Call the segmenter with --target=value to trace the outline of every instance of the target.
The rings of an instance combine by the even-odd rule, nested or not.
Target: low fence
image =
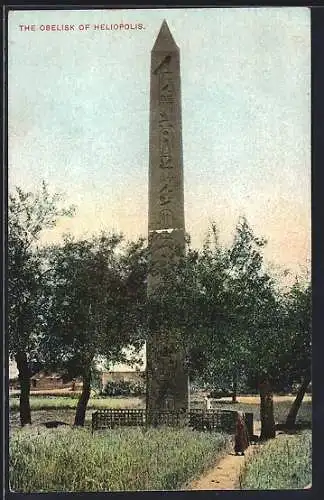
[[[208,410],[196,409],[189,411],[189,426],[199,430],[221,430],[225,432],[234,433],[237,419],[237,412],[230,410],[212,409]]]
[[[175,410],[166,410],[148,411],[144,409],[102,409],[95,411],[92,415],[92,431],[107,429],[112,429],[118,427],[132,426],[137,427],[146,427],[151,425],[176,427],[187,426],[197,430],[217,430],[234,434],[237,417],[237,412],[232,410],[212,409],[214,410],[193,409],[189,411]],[[245,413],[244,417],[250,439],[253,435],[253,413]]]

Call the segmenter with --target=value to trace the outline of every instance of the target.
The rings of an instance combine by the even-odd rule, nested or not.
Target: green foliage
[[[44,333],[47,298],[44,279],[43,256],[40,241],[43,230],[54,227],[58,218],[73,215],[74,208],[61,208],[61,198],[59,194],[50,195],[44,182],[41,189],[35,193],[26,192],[17,187],[14,193],[9,194],[8,211],[8,335],[9,352],[12,357],[19,351],[26,352],[30,361],[37,359],[39,352],[39,340]]]
[[[296,279],[291,288],[285,296],[285,342],[282,348],[280,359],[280,372],[281,376],[285,376],[290,384],[294,382],[299,382],[304,378],[311,378],[311,340],[312,318],[312,293],[310,279]]]
[[[110,396],[137,396],[145,394],[145,382],[135,381],[129,381],[121,380],[119,381],[108,381],[106,385],[103,390],[103,395]]]
[[[227,385],[231,385],[234,377],[239,378],[250,370],[258,371],[271,368],[278,357],[277,343],[273,341],[275,336],[279,336],[280,320],[280,296],[274,281],[264,268],[262,252],[266,242],[255,235],[243,216],[237,224],[233,244],[228,247],[220,244],[215,223],[211,228],[202,250],[197,251],[189,248],[187,254],[165,272],[162,283],[151,300],[150,307],[157,327],[162,324],[166,328],[183,332],[178,341],[186,343],[189,358],[191,377],[201,377],[205,382],[212,383],[220,372]]]
[[[102,381],[101,372],[97,367],[95,363],[95,362],[92,363],[91,376],[91,388],[93,392],[97,395],[101,394],[102,386]]]
[[[140,429],[125,429],[108,431],[103,435],[92,435],[86,430],[61,428],[53,430],[22,430],[15,433],[10,442],[10,488],[16,492],[87,491],[108,491],[163,490],[178,489],[209,467],[231,444],[228,436],[214,433],[209,434],[183,429],[179,430],[169,429],[151,429],[146,432]]]
[[[165,269],[160,284],[149,298],[150,324],[153,330],[173,330],[179,333],[177,342],[186,345],[191,379],[209,384],[217,389],[224,387],[233,389],[235,383],[239,392],[250,385],[255,391],[258,387],[260,374],[266,374],[281,390],[299,380],[310,364],[310,286],[302,288],[300,284],[296,285],[285,295],[278,281],[269,273],[264,264],[263,253],[267,241],[256,236],[245,218],[241,216],[236,227],[233,243],[229,245],[220,244],[216,225],[212,224],[202,249],[196,250],[188,247],[186,254]]]
[[[224,389],[222,390],[211,390],[208,397],[217,399],[231,396],[233,394],[229,391]]]
[[[241,489],[288,489],[303,488],[312,482],[312,437],[310,431],[304,431],[294,435],[283,435],[266,443],[256,455],[252,456],[245,466],[240,479]]]
[[[146,252],[143,239],[120,246],[124,237],[114,234],[104,234],[77,241],[66,235],[62,244],[44,248],[40,243],[43,230],[54,227],[58,217],[73,215],[74,208],[61,208],[61,198],[58,194],[50,195],[44,182],[41,191],[34,193],[26,193],[18,187],[9,197],[8,217],[9,221],[8,243],[9,349],[11,357],[16,357],[21,385],[22,424],[30,422],[29,403],[29,381],[32,363],[42,362],[44,368],[61,369],[70,376],[82,376],[88,388],[91,370],[92,386],[99,386],[93,363],[94,357],[98,354],[105,355],[109,360],[117,361],[120,357],[122,348],[131,341],[137,348],[143,341],[146,318],[145,300],[146,292]]]
[[[276,346],[273,342],[273,337],[278,331],[277,321],[280,298],[274,282],[264,267],[262,251],[267,242],[255,236],[245,218],[241,218],[237,225],[234,241],[228,252],[229,258],[229,263],[227,272],[226,291],[227,317],[230,319],[227,323],[227,333],[225,337],[226,355],[222,357],[231,362],[238,374],[254,370],[258,372],[270,370],[277,355]]]
[[[61,243],[45,250],[39,245],[42,231],[54,226],[58,217],[71,215],[74,210],[61,208],[59,195],[50,195],[44,183],[38,194],[26,193],[19,189],[9,197],[8,278],[9,302],[8,306],[9,348],[11,356],[23,355],[21,365],[41,360],[47,368],[63,370],[71,377],[90,375],[92,370],[92,387],[100,391],[100,384],[92,361],[101,354],[110,362],[125,361],[123,348],[131,344],[137,349],[141,347],[149,329],[160,335],[162,331],[172,331],[173,346],[169,345],[171,350],[177,351],[180,344],[185,346],[191,379],[198,379],[217,388],[232,388],[234,381],[240,391],[249,380],[257,381],[257,374],[266,372],[274,382],[290,384],[308,375],[310,371],[311,347],[311,289],[308,281],[297,281],[287,294],[283,294],[263,265],[263,250],[266,242],[256,236],[244,216],[238,221],[232,246],[220,245],[216,227],[213,223],[202,249],[191,249],[189,239],[186,255],[180,254],[162,270],[160,285],[147,297],[147,275],[149,263],[144,240],[126,243],[122,235],[105,233],[79,241],[67,235]]]
[[[45,337],[46,319],[49,302],[49,296],[46,292],[46,282],[44,266],[44,256],[40,243],[40,239],[43,231],[53,227],[59,217],[72,215],[73,208],[67,210],[60,208],[60,196],[56,194],[50,196],[45,183],[43,183],[42,189],[33,194],[17,188],[14,194],[9,194],[8,213],[8,337],[9,355],[16,360],[19,373],[20,387],[20,412],[21,426],[31,422],[29,400],[30,378],[32,374],[32,363],[42,359],[42,342]]]
[[[115,362],[123,359],[122,349],[130,343],[141,345],[143,333],[142,327],[145,308],[142,298],[145,290],[145,250],[143,240],[123,246],[123,235],[109,234],[103,232],[98,236],[87,239],[74,240],[71,236],[66,236],[62,245],[53,246],[48,253],[48,264],[50,271],[48,275],[48,288],[52,299],[48,314],[49,336],[47,340],[48,363],[54,368],[63,368],[72,376],[83,376],[98,355],[103,355],[109,360]]]

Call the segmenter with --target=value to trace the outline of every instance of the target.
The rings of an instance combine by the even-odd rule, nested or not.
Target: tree
[[[260,396],[261,440],[275,437],[275,425],[273,407],[273,384],[280,369],[285,338],[286,320],[285,304],[280,286],[265,268],[263,260],[263,251],[266,241],[256,236],[245,218],[241,217],[237,225],[233,244],[228,248],[219,244],[216,226],[212,226],[208,237],[201,251],[195,251],[189,248],[184,256],[167,267],[160,285],[150,299],[150,310],[157,328],[162,326],[166,330],[172,329],[181,333],[178,342],[185,344],[188,352],[189,370],[192,375],[209,382],[218,375],[220,370],[232,381],[234,388],[242,376],[255,375],[258,381]]]
[[[186,298],[190,297],[190,302],[187,306],[192,328],[186,333],[189,345],[191,374],[204,379],[208,383],[215,384],[218,374],[222,372],[222,381],[227,380],[227,384],[232,379],[233,366],[231,355],[232,348],[228,349],[231,344],[227,342],[228,333],[233,317],[227,310],[226,297],[226,284],[229,264],[228,253],[226,249],[220,245],[216,226],[213,222],[200,252],[195,252],[189,249],[187,267],[185,278],[186,285],[180,285],[185,291]],[[188,281],[188,276],[193,273],[193,279]]]
[[[283,357],[282,363],[289,374],[291,380],[300,381],[300,386],[295,399],[289,411],[286,421],[286,427],[294,427],[297,415],[307,388],[311,380],[311,283],[307,280],[301,280],[297,278],[291,288],[286,297],[287,319],[287,342]]]
[[[139,345],[143,342],[143,330],[145,323],[145,307],[146,251],[143,240],[131,243],[122,249],[123,235],[101,233],[88,239],[76,240],[69,236],[65,237],[62,245],[52,247],[48,254],[49,282],[51,301],[48,318],[49,336],[49,344],[47,350],[50,355],[49,363],[53,366],[61,365],[76,376],[81,376],[83,381],[83,389],[77,406],[74,424],[83,426],[87,404],[90,396],[92,367],[96,358],[103,355],[107,360],[118,361],[124,356],[122,351],[128,344]]]
[[[259,344],[253,340],[262,328],[263,335],[266,327],[271,334],[272,308],[275,303],[274,288],[271,279],[264,270],[261,250],[266,243],[254,235],[245,218],[241,218],[237,226],[233,245],[229,248],[220,246],[216,225],[212,224],[209,234],[201,251],[194,251],[189,248],[184,256],[172,265],[168,266],[160,286],[153,297],[155,304],[152,314],[157,325],[162,325],[167,330],[173,329],[182,332],[178,342],[186,344],[189,360],[189,367],[191,374],[200,375],[206,382],[210,382],[219,366],[229,375],[235,385],[237,377],[255,365],[259,371],[270,365],[270,361],[264,350],[261,364],[259,357]],[[263,424],[263,436],[271,437],[274,432],[273,407],[261,404],[261,417]],[[261,399],[264,403],[269,400],[261,389]],[[264,416],[269,410],[271,418]]]
[[[273,369],[278,353],[276,338],[280,336],[281,303],[279,291],[274,281],[264,268],[262,252],[266,241],[255,236],[244,217],[239,220],[233,244],[230,250],[230,269],[228,285],[228,302],[236,320],[236,334],[232,339],[234,346],[234,360],[236,368],[241,365],[247,371],[255,371],[259,376],[260,404],[261,432],[261,439],[267,439],[275,437],[275,424],[273,410],[273,396],[271,384]]]
[[[280,295],[271,276],[264,270],[262,250],[267,242],[255,236],[246,219],[242,217],[238,222],[233,243],[230,248],[221,248],[218,242],[216,228],[212,227],[213,240],[208,240],[198,258],[198,280],[201,291],[200,302],[199,328],[193,334],[192,343],[204,345],[206,356],[204,371],[209,379],[219,366],[228,374],[232,373],[233,387],[242,375],[253,371],[259,374],[261,426],[261,438],[267,439],[275,436],[275,426],[273,412],[273,398],[271,386],[272,369],[279,353],[274,339],[280,336]]]
[[[274,283],[264,268],[262,250],[267,242],[255,236],[246,219],[242,216],[237,225],[233,243],[229,248],[223,247],[219,244],[216,226],[212,225],[209,237],[206,241],[202,251],[198,255],[195,270],[196,276],[194,285],[196,288],[194,306],[187,304],[192,319],[196,318],[196,328],[191,328],[191,345],[196,347],[201,346],[205,353],[204,366],[200,366],[205,380],[211,382],[212,377],[220,379],[220,370],[232,384],[234,401],[236,394],[236,387],[241,377],[246,375],[251,371],[257,371],[260,377],[260,385],[262,438],[266,439],[275,435],[272,395],[270,383],[271,376],[270,371],[275,356],[270,348],[277,326],[277,316],[280,300]],[[188,297],[188,287],[182,284],[181,288],[185,290]]]
[[[31,415],[29,399],[31,370],[30,366],[33,361],[37,360],[39,343],[41,337],[44,333],[46,298],[44,291],[44,280],[40,239],[44,230],[55,226],[57,219],[62,216],[69,216],[73,214],[74,208],[65,209],[60,207],[61,196],[58,194],[50,195],[45,182],[37,193],[25,192],[18,186],[13,194],[9,194],[8,213],[8,331],[9,355],[16,360],[19,375],[20,387],[20,420],[22,426],[31,422]]]

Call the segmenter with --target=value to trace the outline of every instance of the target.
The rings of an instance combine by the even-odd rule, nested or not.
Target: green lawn
[[[59,428],[50,430],[35,427],[30,429],[22,429],[14,433],[10,440],[10,486],[13,491],[29,493],[33,492],[66,491],[109,491],[160,490],[181,489],[193,479],[197,477],[215,462],[217,458],[230,449],[230,437],[225,434],[196,432],[188,429],[150,429],[146,432],[141,429],[120,429],[92,435],[88,429]]]
[[[49,396],[44,397],[42,396],[31,396],[30,399],[31,410],[60,409],[72,409],[76,408],[79,399],[75,397]],[[133,398],[90,398],[87,408],[92,410],[104,408],[136,408],[145,407],[145,404],[141,398],[131,397]],[[9,405],[11,410],[19,410],[19,399],[11,396]]]
[[[32,413],[31,411],[32,424],[35,425],[43,423],[47,421],[55,420],[62,421],[68,424],[73,425],[77,400],[76,398],[71,398],[55,396],[47,397],[31,396],[30,400]],[[91,415],[96,409],[105,408],[140,408],[146,406],[141,398],[91,398],[88,404],[86,414],[86,419],[85,426],[91,427]],[[9,426],[11,431],[15,431],[20,428],[19,409],[19,399],[15,398],[10,398]]]
[[[311,472],[312,456],[312,442],[311,431],[307,430],[294,434],[280,435],[275,439],[269,441],[263,445],[258,453],[250,458],[241,474],[240,483],[241,489],[298,489],[303,488],[309,484],[312,480]]]
[[[219,408],[224,409],[232,409],[237,411],[250,412],[254,414],[254,420],[260,420],[260,408],[259,404],[252,404],[236,403],[238,404],[220,405],[219,404]],[[274,415],[276,423],[284,423],[286,419],[288,413],[291,406],[291,401],[282,401],[274,402]],[[311,421],[312,417],[312,403],[309,401],[304,401],[302,404],[297,416],[297,422],[304,421]]]

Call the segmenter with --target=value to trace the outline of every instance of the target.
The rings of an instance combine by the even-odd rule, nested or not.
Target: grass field
[[[70,425],[73,425],[77,400],[76,398],[71,398],[56,396],[43,397],[39,396],[31,396],[30,400],[32,413],[32,425],[38,425],[47,421],[55,420],[62,421]],[[138,408],[145,407],[144,401],[140,398],[94,398],[89,400],[87,407],[85,426],[90,428],[91,424],[91,415],[96,409],[105,408]],[[19,407],[19,401],[16,397],[10,399],[9,427],[11,432],[14,432],[20,428]]]
[[[230,437],[214,433],[201,433],[186,429],[178,430],[172,429],[150,430],[145,433],[142,429],[117,429],[90,436],[91,414],[98,408],[138,408],[146,406],[143,398],[90,398],[84,429],[72,429],[77,398],[51,396],[31,396],[32,427],[21,429],[19,419],[19,399],[15,397],[10,398],[10,482],[13,490],[25,492],[42,491],[103,491],[171,489],[181,489],[215,462],[230,447]],[[310,482],[311,458],[310,454],[311,444],[310,431],[290,436],[282,435],[262,446],[258,454],[250,460],[241,478],[242,489],[270,489],[283,488],[287,489],[303,487]],[[220,403],[219,408],[253,412],[256,425],[259,419],[259,397],[241,397],[238,404]],[[293,397],[275,397],[274,406],[276,423],[285,422]],[[311,421],[311,400],[308,396],[303,402],[296,421]],[[63,426],[56,429],[47,429],[39,425],[49,420],[58,420],[68,423],[70,427]],[[202,407],[202,399],[193,403],[193,407]]]
[[[254,403],[241,402],[234,404],[225,404],[216,405],[215,407],[230,409],[238,411],[249,412],[253,413],[255,421],[260,420],[260,403],[258,398],[255,398]],[[288,400],[284,397],[281,399],[277,398],[274,402],[274,415],[276,423],[284,423],[292,403],[292,400]],[[310,422],[312,418],[312,402],[308,397],[302,404],[298,413],[296,422],[306,421]]]
[[[312,480],[311,470],[312,464],[312,448],[311,431],[307,430],[299,433],[289,435],[281,435],[263,445],[259,452],[248,461],[241,475],[240,481],[241,489],[296,489],[303,488],[309,484]]]
[[[76,408],[79,399],[75,397],[57,396],[31,396],[30,399],[31,410],[42,410],[49,409],[47,410],[64,409],[72,409]],[[145,403],[142,398],[132,397],[134,398],[90,398],[87,408],[92,410],[104,408],[136,408],[145,407]],[[19,411],[19,399],[15,397],[10,399],[9,405],[11,410]]]
[[[32,411],[32,426],[38,426],[47,421],[53,421],[55,420],[64,422],[72,426],[74,422],[75,413],[75,409],[55,409],[50,410],[36,410]],[[11,435],[17,432],[20,428],[20,421],[19,412],[15,411],[11,411],[9,415],[9,426]],[[86,410],[85,428],[91,428],[91,416],[94,410]]]
[[[51,429],[30,428],[17,431],[10,440],[10,486],[13,491],[28,493],[32,492],[67,491],[75,492],[79,491],[164,490],[181,489],[194,478],[198,476],[214,463],[217,458],[229,450],[230,436],[216,433],[211,434],[192,431],[188,429],[151,429],[146,432],[140,429],[123,429],[110,431],[92,436],[89,430],[65,428]]]

